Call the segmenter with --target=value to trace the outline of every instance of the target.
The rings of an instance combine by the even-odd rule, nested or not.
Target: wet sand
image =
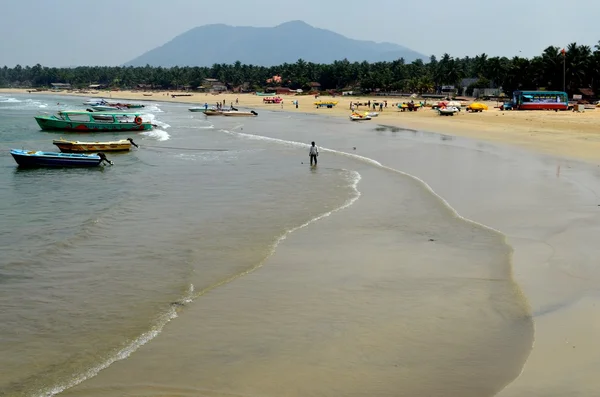
[[[125,360],[116,363],[84,383],[62,394],[66,396],[97,396],[120,395],[145,396],[307,396],[415,396],[492,396],[518,376],[530,350],[534,332],[527,301],[511,277],[511,250],[502,234],[462,219],[419,182],[403,174],[376,165],[351,160],[362,178],[357,187],[362,196],[352,205],[297,230],[285,239],[262,267],[197,299],[180,312],[180,318],[168,325],[160,336]]]
[[[507,235],[508,242],[514,249],[514,277],[531,304],[535,327],[535,343],[521,376],[501,392],[499,396],[521,396],[525,395],[562,396],[568,395],[595,396],[600,386],[597,376],[600,353],[595,341],[598,327],[600,269],[596,259],[600,254],[596,238],[600,231],[600,172],[596,166],[577,161],[519,151],[514,149],[446,136],[406,131],[392,132],[388,130],[380,133],[383,137],[394,138],[376,152],[384,163],[404,170],[425,180],[455,208],[465,216],[500,230]],[[413,149],[423,142],[430,142],[428,152]],[[437,144],[443,138],[444,145]]]

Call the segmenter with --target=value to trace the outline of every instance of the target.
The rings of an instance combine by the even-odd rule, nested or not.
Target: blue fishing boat
[[[54,152],[30,151],[15,149],[11,149],[10,153],[19,166],[26,167],[92,167],[99,166],[104,162],[113,164],[103,153],[91,154],[67,153]]]

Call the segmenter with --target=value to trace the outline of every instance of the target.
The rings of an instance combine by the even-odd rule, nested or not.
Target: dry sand
[[[400,112],[393,104],[410,100],[409,98],[389,97],[335,97],[321,96],[318,100],[334,100],[339,102],[335,108],[316,109],[314,96],[292,96],[282,95],[284,104],[263,104],[263,97],[252,94],[219,94],[193,93],[193,95],[173,98],[171,94],[185,94],[181,92],[153,92],[151,96],[145,96],[139,91],[102,91],[95,94],[82,94],[46,91],[30,95],[76,95],[84,97],[96,97],[142,101],[162,101],[213,105],[224,100],[227,106],[239,99],[239,107],[280,111],[322,114],[333,116],[346,117],[350,114],[349,106],[351,101],[365,103],[369,100],[388,100],[388,107],[370,122],[407,128],[447,133],[499,143],[512,144],[549,154],[580,159],[600,164],[600,111],[588,110],[582,113],[573,112],[533,111],[501,111],[495,108],[497,102],[488,102],[489,110],[484,112],[471,114],[463,111],[453,117],[441,117],[435,112],[428,108],[413,112]],[[0,93],[27,93],[26,89],[0,89]],[[292,102],[297,100],[299,104],[297,110]],[[358,111],[367,111],[366,106],[361,106]]]

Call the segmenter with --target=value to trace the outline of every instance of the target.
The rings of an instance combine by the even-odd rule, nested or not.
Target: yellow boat
[[[338,104],[338,102],[336,101],[318,101],[313,103],[318,107],[324,107],[331,108]]]
[[[484,110],[488,110],[488,106],[484,104],[480,103],[473,103],[469,105],[466,108],[467,111],[476,112],[481,112]]]
[[[69,141],[62,139],[57,140],[53,140],[53,144],[59,148],[61,152],[69,153],[84,152],[97,152],[120,151],[128,151],[131,149],[131,145],[138,147],[131,138],[124,139],[116,141],[98,142]]]

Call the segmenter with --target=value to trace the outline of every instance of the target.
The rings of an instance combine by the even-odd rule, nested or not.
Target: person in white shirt
[[[309,152],[310,161],[311,167],[313,164],[313,160],[315,166],[317,165],[318,149],[317,145],[316,147],[314,140],[312,143],[311,141],[311,146]]]

